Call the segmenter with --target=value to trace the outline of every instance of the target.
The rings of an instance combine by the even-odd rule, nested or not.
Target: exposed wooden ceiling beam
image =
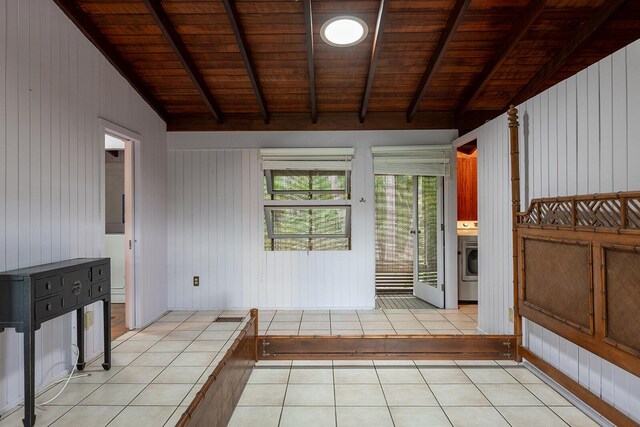
[[[464,116],[455,120],[455,126],[459,133],[459,137],[481,126],[487,122],[494,119],[504,113],[504,110],[469,110]]]
[[[165,38],[199,92],[211,113],[217,122],[222,122],[222,114],[207,85],[203,77],[170,20],[159,0],[143,0],[146,6],[156,23],[160,28]]]
[[[569,42],[554,56],[547,63],[542,70],[521,89],[506,105],[517,105],[536,95],[547,81],[562,67],[572,54],[578,51],[594,34],[627,0],[608,0],[595,11],[589,19],[581,24]]]
[[[377,19],[373,43],[372,51],[369,64],[368,75],[362,100],[359,116],[360,122],[363,123],[365,118],[374,78],[377,64],[381,48],[381,36],[384,29],[384,24],[388,7],[388,0],[380,0],[380,5]]]
[[[472,0],[457,0],[447,22],[446,26],[435,50],[431,57],[418,87],[407,112],[407,121],[411,122],[417,111],[420,103],[424,96],[427,88],[435,75],[437,69],[440,64],[449,45]]]
[[[54,0],[57,5],[65,14],[94,45],[105,57],[111,64],[129,83],[159,116],[167,123],[169,118],[168,113],[161,103],[145,84],[139,76],[135,73],[133,69],[115,49],[88,16],[74,0]]]
[[[500,67],[539,16],[547,4],[547,0],[534,0],[520,16],[514,24],[514,30],[505,41],[502,48],[486,65],[481,73],[475,81],[469,92],[460,103],[456,111],[456,117],[460,118],[469,110],[472,104],[477,98]]]
[[[265,123],[269,123],[270,118],[265,99],[255,68],[254,64],[249,51],[247,48],[247,44],[235,4],[235,0],[222,0],[226,13],[235,36],[236,41],[247,70],[249,78],[253,87],[259,106],[261,112]]]
[[[309,119],[308,113],[273,113],[269,124],[264,123],[259,113],[249,114],[239,114],[227,113],[225,122],[221,124],[216,123],[209,114],[192,115],[194,114],[173,115],[168,127],[168,131],[295,131],[318,130],[386,130],[419,129],[454,129],[453,112],[449,111],[419,111],[411,123],[407,123],[405,112],[384,112],[372,111],[367,114],[368,120],[364,123],[360,123],[356,115],[337,112],[327,112],[322,114],[317,124],[313,124]]]
[[[312,7],[311,0],[304,0],[305,23],[308,69],[310,92],[310,99],[311,117],[313,124],[317,123],[317,111],[316,88],[315,74],[314,55],[313,21],[312,14]]]

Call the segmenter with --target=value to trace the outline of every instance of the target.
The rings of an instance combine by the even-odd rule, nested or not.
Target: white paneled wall
[[[104,158],[104,136],[99,135],[99,116],[144,135],[138,151],[139,198],[136,203],[140,221],[137,231],[139,253],[137,319],[140,324],[152,319],[166,310],[166,125],[50,0],[0,0],[0,271],[77,257],[102,256],[104,231],[100,218],[100,165]],[[71,365],[72,319],[70,315],[45,323],[36,336],[36,383],[42,385],[63,374]],[[22,395],[22,336],[11,329],[0,334],[0,411],[19,402]],[[96,324],[86,332],[87,352],[90,358],[102,351],[102,306],[94,305]]]
[[[170,187],[169,277],[172,284],[169,294],[170,306],[180,308],[293,307],[369,307],[373,300],[373,287],[366,285],[374,280],[375,260],[367,249],[373,239],[373,223],[367,220],[365,212],[372,205],[358,202],[360,196],[373,200],[372,183],[367,185],[361,177],[366,161],[362,152],[354,158],[352,222],[352,251],[266,252],[263,245],[263,215],[260,208],[263,192],[257,148],[240,150],[193,150],[171,151],[169,155]],[[200,275],[200,286],[195,288],[192,284],[192,275]]]
[[[509,167],[509,145],[506,113],[498,118],[486,124],[477,130],[478,148],[478,242],[479,247],[478,322],[479,328],[486,333],[503,334],[513,333],[513,325],[509,320],[508,309],[513,306],[512,269],[511,210],[510,172]]]
[[[521,154],[522,204],[523,210],[532,198],[608,192],[640,190],[640,141],[640,41],[637,41],[533,98],[519,106]],[[508,269],[511,263],[508,137],[506,114],[477,129],[479,152],[479,203],[480,301],[479,326],[487,332],[502,333],[512,331],[512,325],[508,323],[507,310],[512,304],[512,277]],[[525,321],[525,344],[534,352],[603,399],[640,423],[640,379],[532,322]]]
[[[224,308],[239,307],[282,308],[286,307],[309,308],[372,307],[374,303],[375,263],[374,196],[371,145],[449,143],[456,135],[456,131],[421,131],[417,132],[291,132],[169,133],[169,308]],[[352,251],[273,252],[263,251],[263,212],[260,207],[263,196],[263,181],[256,147],[275,147],[308,146],[351,146],[356,148],[352,174]],[[193,275],[200,275],[200,287],[192,286]]]

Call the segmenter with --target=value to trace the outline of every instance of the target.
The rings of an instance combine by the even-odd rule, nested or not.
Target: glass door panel
[[[414,180],[415,222],[416,226],[415,243],[416,250],[415,254],[414,295],[440,308],[444,307],[444,282],[442,273],[443,267],[443,236],[442,229],[443,211],[442,207],[443,181],[442,177],[424,176],[416,176]]]

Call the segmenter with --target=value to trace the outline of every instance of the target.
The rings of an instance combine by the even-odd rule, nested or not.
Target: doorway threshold
[[[435,309],[438,308],[410,294],[402,293],[396,294],[380,294],[376,296],[376,309]]]

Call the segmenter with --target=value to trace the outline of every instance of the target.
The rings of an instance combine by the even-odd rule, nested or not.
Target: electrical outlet
[[[87,330],[93,326],[94,322],[94,312],[92,311],[86,311],[85,313],[85,317],[84,322],[85,330]]]
[[[514,320],[514,312],[513,308],[509,308],[508,312],[509,320],[512,324]]]
[[[199,276],[193,276],[193,286],[199,286]]]

